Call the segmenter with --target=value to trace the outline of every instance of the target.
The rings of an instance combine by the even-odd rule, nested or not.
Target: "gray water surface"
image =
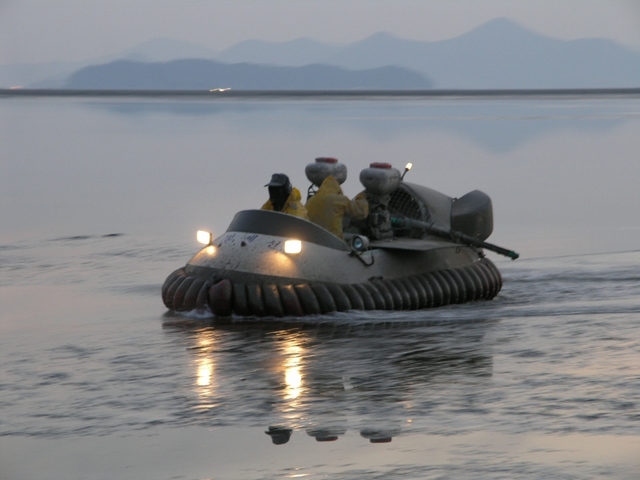
[[[338,102],[229,102],[221,105],[163,101],[2,100],[4,158],[1,175],[0,312],[0,479],[206,478],[637,478],[640,474],[640,224],[636,161],[640,133],[639,100],[566,100],[470,100]],[[488,192],[494,202],[495,232],[489,240],[522,253],[516,263],[489,253],[504,277],[504,287],[495,300],[415,312],[351,312],[300,319],[216,321],[208,315],[166,313],[158,292],[165,277],[198,250],[192,234],[203,226],[221,234],[235,211],[262,204],[265,184],[272,171],[285,171],[304,189],[304,165],[320,155],[335,155],[349,165],[348,194],[358,192],[357,170],[371,161],[414,162],[413,180],[457,197],[475,188]],[[271,427],[280,427],[285,435],[265,435]]]

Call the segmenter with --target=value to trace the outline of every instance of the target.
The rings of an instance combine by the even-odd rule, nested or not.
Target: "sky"
[[[329,43],[343,44],[363,39],[372,34],[383,31],[411,40],[434,41],[456,37],[493,18],[506,17],[538,33],[565,40],[581,38],[607,38],[640,51],[640,0],[179,0],[0,0],[0,64],[66,61],[82,61],[120,52],[152,38],[169,38],[188,41],[221,51],[243,40],[256,39],[281,42],[306,37]]]

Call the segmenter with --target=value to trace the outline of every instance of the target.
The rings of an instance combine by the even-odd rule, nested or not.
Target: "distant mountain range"
[[[424,42],[405,40],[383,33],[379,33],[358,42],[343,46],[334,46],[303,39],[282,43],[271,43],[252,40],[240,43],[218,54],[216,59],[227,62],[248,62],[281,65],[298,65],[308,63],[321,63],[355,69],[392,65],[401,66],[424,74],[433,80],[436,88],[627,88],[640,87],[640,52],[629,49],[605,39],[557,40],[531,32],[506,19],[494,19],[459,37],[437,42]]]
[[[0,87],[18,85],[45,88],[123,88],[166,88],[190,89],[230,87],[236,89],[417,89],[430,88],[455,89],[564,88],[640,88],[640,52],[604,39],[557,40],[531,32],[506,19],[494,19],[461,36],[437,42],[427,42],[404,40],[385,33],[378,33],[358,42],[345,45],[332,45],[304,38],[280,43],[251,40],[239,43],[221,52],[187,42],[164,39],[151,40],[121,53],[87,62],[0,66]]]

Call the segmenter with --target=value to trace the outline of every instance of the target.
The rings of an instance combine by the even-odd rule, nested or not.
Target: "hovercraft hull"
[[[502,277],[491,261],[484,256],[481,249],[429,236],[422,238],[394,238],[372,242],[368,250],[357,252],[335,236],[311,222],[280,213],[260,210],[249,210],[238,213],[225,233],[195,255],[186,265],[169,275],[162,288],[162,299],[167,308],[174,311],[209,310],[216,316],[302,316],[352,310],[415,310],[479,300],[489,300],[496,296],[502,287]],[[285,242],[291,239],[299,240],[300,252],[286,252]]]

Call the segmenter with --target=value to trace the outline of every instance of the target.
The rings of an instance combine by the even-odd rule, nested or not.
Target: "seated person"
[[[301,193],[295,188],[293,188],[287,176],[280,173],[273,174],[270,182],[265,185],[269,191],[269,199],[260,209],[276,211],[299,217],[304,219],[308,219],[307,211],[301,202]]]
[[[338,237],[343,239],[342,224],[344,216],[347,215],[357,220],[361,220],[366,218],[369,210],[367,201],[364,193],[360,193],[352,200],[345,196],[342,191],[339,183],[332,175],[328,175],[322,183],[316,194],[307,201],[306,206],[309,219],[332,233]]]

